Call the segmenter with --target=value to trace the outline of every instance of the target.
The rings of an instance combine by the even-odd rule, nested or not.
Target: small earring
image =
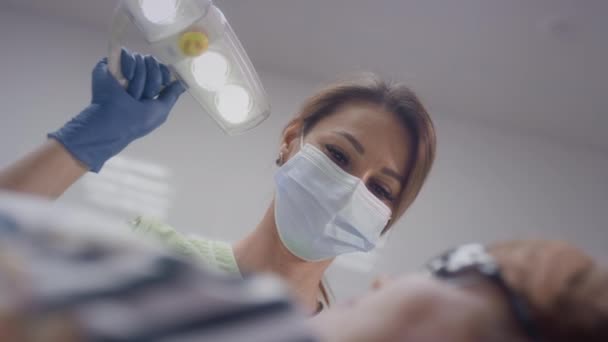
[[[283,154],[282,150],[279,154],[279,155],[275,162],[277,166],[280,166],[283,162]]]

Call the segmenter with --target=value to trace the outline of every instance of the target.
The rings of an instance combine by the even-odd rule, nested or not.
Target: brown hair
[[[585,341],[608,341],[608,271],[583,252],[567,243],[558,241],[533,240],[529,241],[512,241],[498,243],[489,247],[490,253],[496,258],[502,269],[507,283],[528,300],[532,310],[532,316],[538,327],[542,341],[562,342]]]
[[[331,84],[306,100],[296,117],[290,121],[285,130],[295,125],[301,126],[304,136],[323,118],[332,114],[342,105],[355,102],[366,102],[378,105],[387,111],[396,114],[410,131],[412,135],[413,144],[412,148],[413,160],[409,170],[397,205],[393,213],[392,225],[400,217],[416,198],[430,171],[435,158],[436,148],[436,137],[433,123],[428,113],[414,92],[404,85],[395,83],[387,83],[374,74],[363,74],[358,77],[348,81],[343,81]]]

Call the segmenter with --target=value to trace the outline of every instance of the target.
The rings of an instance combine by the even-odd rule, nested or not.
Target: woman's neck
[[[274,205],[270,204],[263,218],[254,231],[234,245],[234,252],[237,263],[241,270],[255,272],[271,272],[277,274],[287,282],[301,302],[313,312],[317,309],[319,290],[319,285],[325,271],[332,261],[331,259],[318,262],[307,262],[295,256],[286,249],[279,238],[274,217]]]

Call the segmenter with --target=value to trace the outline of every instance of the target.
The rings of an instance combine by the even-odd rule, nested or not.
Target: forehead
[[[364,146],[367,156],[372,157],[375,161],[383,163],[385,167],[390,167],[404,175],[410,162],[411,148],[413,142],[411,132],[396,114],[388,111],[379,105],[365,102],[351,102],[338,107],[335,111],[320,120],[309,133],[309,138],[333,135],[337,132],[343,132],[351,134]]]

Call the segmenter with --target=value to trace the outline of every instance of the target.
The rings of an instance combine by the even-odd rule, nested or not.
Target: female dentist
[[[434,128],[429,115],[414,93],[403,85],[386,83],[374,77],[331,85],[309,98],[283,131],[277,159],[278,170],[274,176],[276,188],[275,196],[262,219],[246,237],[232,245],[182,235],[168,225],[140,218],[133,222],[135,229],[153,234],[181,252],[199,259],[210,266],[237,274],[242,272],[273,272],[282,277],[310,312],[318,312],[329,305],[331,295],[323,282],[323,275],[336,256],[346,253],[371,251],[381,236],[398,220],[415,199],[430,171],[435,156],[436,140]],[[153,58],[123,51],[121,58],[123,73],[129,81],[128,89],[122,88],[109,72],[106,60],[99,61],[92,72],[92,103],[56,132],[49,134],[49,140],[40,147],[0,172],[0,188],[56,198],[88,171],[99,172],[105,162],[125,148],[129,143],[151,132],[163,123],[184,89],[178,81],[170,83],[169,70]]]

